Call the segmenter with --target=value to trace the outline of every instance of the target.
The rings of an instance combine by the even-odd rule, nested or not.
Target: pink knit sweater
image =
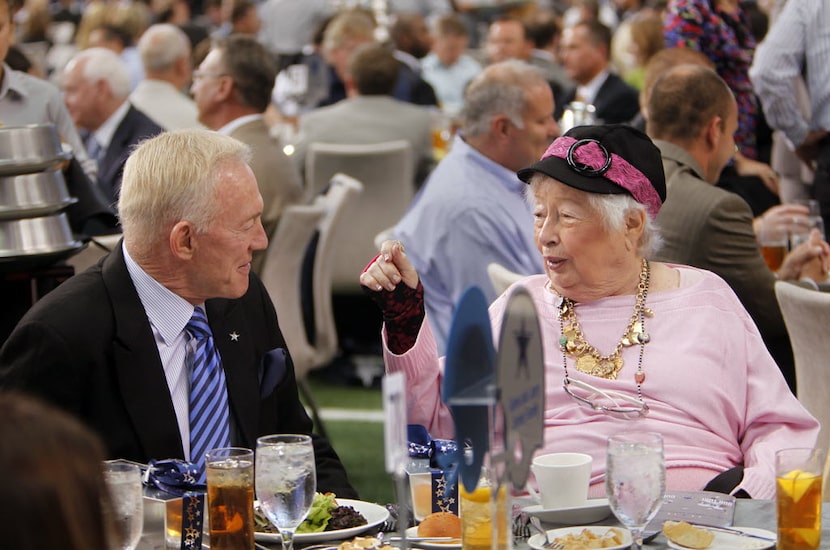
[[[746,470],[740,487],[755,498],[775,498],[774,452],[782,448],[815,446],[819,423],[804,409],[790,391],[766,349],[753,322],[728,285],[711,272],[675,265],[681,272],[681,288],[648,295],[647,305],[656,314],[645,322],[652,341],[644,347],[642,396],[651,410],[646,417],[635,420],[619,419],[580,405],[563,391],[564,372],[558,342],[561,333],[557,313],[557,296],[546,288],[546,275],[529,276],[518,283],[526,287],[536,302],[544,342],[546,399],[544,446],[539,452],[582,451],[593,456],[592,494],[602,493],[605,469],[605,446],[607,437],[625,430],[654,431],[664,435],[668,490],[699,490],[716,474],[742,463]],[[415,346],[400,356],[384,350],[388,372],[403,371],[407,378],[408,422],[426,425],[433,437],[452,438],[454,430],[449,410],[439,401],[444,358],[439,359],[428,322],[423,323]],[[634,305],[634,296],[616,296],[577,305],[576,311],[587,340],[603,354],[610,353],[626,327]],[[624,366],[615,381],[579,373],[569,357],[569,376],[584,380],[599,388],[618,390],[636,396],[635,374],[639,350],[636,345],[623,350]],[[506,301],[504,294],[489,307],[495,336],[499,334]]]

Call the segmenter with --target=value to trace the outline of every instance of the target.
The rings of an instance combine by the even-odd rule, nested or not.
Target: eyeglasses
[[[220,78],[232,75],[225,73],[212,72],[208,71],[196,70],[192,72],[192,76],[193,80],[205,78]]]
[[[563,386],[566,393],[579,403],[592,409],[626,419],[634,419],[645,416],[649,410],[648,405],[639,398],[612,390],[602,390],[580,380],[574,380],[566,376]]]
[[[612,158],[607,150],[598,140],[592,139],[582,139],[575,142],[569,147],[566,159],[567,163],[573,170],[582,175],[589,177],[598,177],[603,175],[611,166]],[[577,148],[591,144],[595,144],[600,150],[604,157],[604,165],[599,168],[595,168],[589,165],[579,162],[573,158]]]

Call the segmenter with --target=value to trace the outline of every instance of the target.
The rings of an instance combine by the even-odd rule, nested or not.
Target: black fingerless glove
[[[402,282],[397,285],[394,291],[383,290],[375,291],[363,285],[364,291],[381,309],[387,333],[387,342],[389,350],[396,354],[403,354],[414,346],[425,316],[424,295],[423,286],[420,281],[414,290]]]

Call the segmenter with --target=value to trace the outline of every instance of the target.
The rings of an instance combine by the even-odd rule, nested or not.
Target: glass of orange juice
[[[492,488],[488,477],[484,474],[473,492],[468,492],[459,480],[460,512],[462,531],[462,550],[489,550],[493,548],[500,550],[509,550],[509,540],[507,529],[508,525],[506,488],[504,484],[499,488],[495,502],[495,523],[493,519]],[[493,525],[496,526],[495,547],[493,545]]]
[[[819,548],[821,535],[822,477],[824,461],[824,454],[822,450],[809,448],[782,449],[776,453],[778,550],[814,550]]]
[[[425,519],[432,511],[433,494],[432,493],[432,474],[428,472],[410,473],[409,478],[410,490],[412,502],[412,508],[414,519],[419,522]]]

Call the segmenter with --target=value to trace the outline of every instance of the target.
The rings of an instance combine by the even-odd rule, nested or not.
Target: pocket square
[[[269,351],[264,355],[260,368],[259,378],[260,396],[263,399],[272,393],[278,384],[285,378],[287,370],[286,363],[287,353],[284,348],[276,348]]]

